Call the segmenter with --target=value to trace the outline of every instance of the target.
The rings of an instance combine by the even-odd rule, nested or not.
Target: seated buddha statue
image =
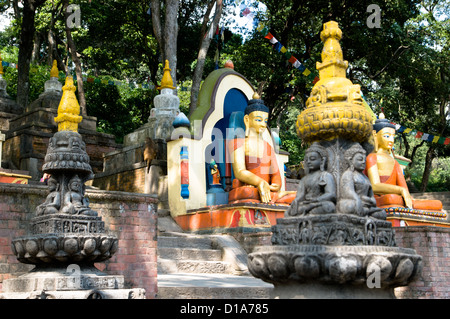
[[[380,114],[379,119],[376,120],[373,126],[374,132],[375,152],[368,155],[366,161],[366,173],[370,180],[378,207],[386,208],[391,207],[405,207],[418,210],[435,211],[442,211],[442,202],[438,200],[420,200],[412,198],[407,186],[400,164],[394,159],[392,151],[396,131],[394,125],[384,118],[384,114]]]
[[[290,204],[295,197],[295,192],[281,191],[282,181],[274,149],[263,137],[263,133],[267,130],[267,124],[269,111],[268,107],[264,105],[262,101],[256,93],[244,111],[245,137],[234,138],[228,146],[231,156],[234,178],[229,196],[229,203],[240,202],[251,202],[274,203]]]

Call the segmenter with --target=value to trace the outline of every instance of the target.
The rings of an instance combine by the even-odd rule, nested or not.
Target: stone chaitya
[[[283,218],[279,218],[276,225],[272,227],[272,246],[257,247],[249,256],[249,270],[256,277],[274,284],[273,296],[280,298],[393,298],[393,287],[408,285],[421,270],[421,258],[414,250],[396,247],[394,231],[383,210],[377,207],[370,181],[363,173],[367,155],[374,149],[370,140],[372,132],[372,116],[363,106],[360,88],[345,77],[348,62],[344,60],[339,42],[342,33],[335,21],[324,23],[321,39],[324,43],[321,62],[316,63],[321,77],[315,85],[306,103],[307,108],[297,117],[297,133],[303,141],[310,144],[305,154],[306,175],[300,180],[296,197]]]
[[[118,250],[118,240],[116,236],[107,232],[101,217],[89,207],[89,201],[85,194],[85,182],[92,178],[93,174],[86,151],[86,146],[77,130],[82,119],[79,115],[80,108],[76,99],[72,77],[67,77],[61,102],[58,108],[58,116],[54,119],[58,124],[58,132],[50,139],[42,170],[49,175],[48,186],[49,193],[44,202],[36,207],[35,216],[31,219],[30,235],[12,239],[12,249],[18,260],[23,263],[37,265],[32,271],[18,278],[5,280],[3,298],[69,298],[73,299],[86,298],[130,298],[143,297],[145,293],[142,289],[124,289],[124,277],[107,275],[94,268],[94,263],[108,260]]]

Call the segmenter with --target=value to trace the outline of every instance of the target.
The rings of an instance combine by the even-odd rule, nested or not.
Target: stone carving
[[[306,283],[311,282],[327,284],[334,284],[365,285],[367,278],[377,270],[380,275],[380,288],[396,287],[406,285],[421,272],[421,258],[412,249],[384,247],[380,249],[375,246],[363,246],[350,248],[346,246],[307,245],[309,246],[292,246],[258,247],[249,257],[248,263],[249,271],[256,277],[275,284],[294,280],[300,283]]]
[[[395,235],[390,223],[385,221],[353,215],[335,214],[325,214],[327,215],[307,216],[300,216],[288,218],[278,219],[276,225],[272,227],[273,234],[272,239],[272,244],[277,245],[303,244],[324,245],[370,245],[395,246]]]
[[[324,45],[321,63],[316,63],[320,76],[306,104],[307,108],[297,118],[297,132],[304,142],[311,143],[305,154],[305,176],[300,180],[296,196],[291,206],[272,228],[272,246],[256,248],[248,257],[249,271],[256,277],[274,284],[273,296],[279,298],[311,297],[316,298],[338,297],[365,298],[393,298],[392,288],[407,284],[415,279],[421,270],[421,256],[416,255],[414,250],[396,247],[394,231],[383,210],[377,208],[371,182],[363,173],[366,166],[366,154],[372,150],[369,141],[371,129],[371,116],[362,106],[360,88],[344,77],[347,63],[343,58],[339,43],[341,32],[333,20],[325,24],[321,35]],[[379,277],[380,289],[375,292],[366,284],[375,271]]]
[[[336,183],[332,174],[326,171],[326,167],[328,155],[326,149],[317,143],[315,143],[305,152],[305,177],[300,180],[297,191],[297,195],[291,206],[286,212],[286,216],[290,216],[310,214],[312,215],[323,214],[328,214],[335,211],[336,193]]]
[[[141,290],[131,291],[123,288],[124,276],[108,276],[94,267],[94,263],[108,260],[118,249],[118,240],[116,236],[105,232],[105,226],[98,214],[89,207],[89,201],[85,194],[85,182],[93,177],[93,174],[86,151],[86,146],[77,130],[80,121],[79,106],[74,93],[73,79],[68,76],[58,111],[59,131],[50,139],[42,171],[50,176],[48,183],[49,193],[44,202],[36,207],[36,215],[31,221],[31,231],[29,235],[12,239],[11,249],[21,263],[37,265],[32,272],[3,282],[7,298],[58,299],[62,298],[77,299],[143,298],[145,293]]]
[[[382,219],[386,219],[386,215],[384,211],[376,206],[376,202],[370,181],[363,173],[366,165],[366,152],[360,144],[355,143],[352,147],[345,151],[344,156],[349,166],[347,170],[343,174],[340,181],[340,185],[341,195],[337,207],[338,212],[346,214],[360,214],[363,216],[371,216]]]
[[[82,140],[81,135],[76,132],[66,131],[57,132],[50,140],[43,168],[43,172],[48,173],[51,177],[48,182],[50,192],[46,200],[43,204],[39,205],[36,211],[37,215],[60,213],[82,215],[95,216],[98,214],[90,209],[88,200],[85,196],[85,188],[84,183],[93,176],[91,168],[89,164],[89,157],[86,153],[85,148],[85,144]]]

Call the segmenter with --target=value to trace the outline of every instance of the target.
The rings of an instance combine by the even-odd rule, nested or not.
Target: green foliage
[[[137,88],[131,88],[125,85],[118,86],[101,83],[90,82],[86,82],[85,87],[87,107],[87,111],[88,115],[97,117],[97,129],[101,132],[107,133],[115,135],[117,143],[122,143],[125,135],[135,130],[147,122],[151,107],[153,106],[153,99],[157,92],[156,90]]]
[[[311,71],[315,71],[316,62],[321,61],[322,44],[319,35],[324,22],[336,20],[343,32],[342,45],[345,60],[349,61],[348,77],[354,84],[359,84],[368,102],[377,114],[383,109],[387,119],[413,129],[442,136],[450,136],[450,125],[448,116],[450,89],[450,41],[450,0],[438,1],[399,0],[393,1],[370,0],[354,1],[305,0],[262,0],[268,11],[257,16],[287,49]],[[155,85],[162,77],[162,63],[157,41],[154,36],[151,17],[147,14],[149,0],[98,0],[94,1],[76,0],[71,2],[81,5],[82,27],[71,31],[82,63],[84,75],[100,79],[126,81],[141,83],[150,79]],[[298,164],[303,158],[305,146],[296,134],[295,121],[311,91],[312,83],[302,74],[256,30],[251,30],[244,44],[241,35],[232,33],[227,28],[235,17],[229,16],[220,23],[225,26],[224,42],[212,42],[205,63],[204,78],[215,68],[214,57],[217,47],[220,51],[220,68],[229,58],[233,61],[237,72],[243,74],[258,91],[262,92],[262,97],[271,110],[270,127],[278,127],[283,148],[291,154],[289,164]],[[88,115],[97,117],[98,129],[103,132],[114,134],[118,142],[128,133],[146,123],[157,91],[98,83],[84,83]],[[180,2],[177,65],[177,85],[181,111],[188,115],[191,91],[180,88],[190,88],[200,41],[201,24],[207,0],[185,1]],[[65,44],[64,18],[58,12],[62,0],[46,1],[37,11],[36,20],[37,36],[41,40],[39,54],[31,66],[30,79],[30,102],[37,98],[49,76],[47,37],[52,16],[55,20],[53,30],[59,57],[71,68],[71,63]],[[426,142],[416,151],[412,163],[405,173],[419,187],[426,166],[425,155],[432,146],[435,155],[427,190],[449,190],[449,165],[450,147]],[[17,63],[21,17],[0,33],[0,47],[3,60]],[[381,28],[369,28],[366,24],[368,4],[378,4],[381,9]],[[396,143],[398,153],[409,158],[420,141],[411,137]],[[9,95],[16,97],[17,69],[5,68]],[[226,10],[232,10],[235,1],[228,0],[223,3]],[[0,12],[9,5],[1,3]]]

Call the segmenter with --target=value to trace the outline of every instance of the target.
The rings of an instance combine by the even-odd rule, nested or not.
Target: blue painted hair
[[[246,115],[247,115],[255,111],[260,111],[264,112],[269,113],[269,109],[266,105],[265,107],[263,100],[259,99],[252,99],[248,101],[248,104],[244,112],[245,114]]]

